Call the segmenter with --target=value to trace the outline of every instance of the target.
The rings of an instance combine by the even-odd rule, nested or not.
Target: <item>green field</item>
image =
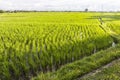
[[[102,66],[107,64],[116,59],[120,58],[120,47],[119,43],[120,37],[120,13],[100,13],[86,12],[88,13],[82,12],[19,12],[17,13],[0,13],[0,80],[31,80],[29,79],[38,80],[74,80],[78,79],[82,76]],[[109,68],[112,70],[114,69]],[[101,18],[102,20],[99,19]],[[97,76],[96,74],[95,77]]]
[[[107,79],[108,80],[120,80],[120,59],[114,62],[113,63],[111,66],[105,69],[104,69],[100,72],[92,76],[87,77],[84,79],[82,80],[101,80],[99,79],[103,80]]]

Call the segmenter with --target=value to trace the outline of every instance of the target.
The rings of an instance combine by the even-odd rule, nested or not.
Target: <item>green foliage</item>
[[[4,13],[6,11],[0,10],[0,13]]]
[[[116,48],[110,48],[106,50],[102,51],[99,52],[88,57],[86,57],[82,59],[72,63],[68,64],[67,64],[62,67],[57,71],[56,72],[43,74],[43,77],[39,77],[42,75],[40,74],[41,75],[37,75],[39,76],[32,79],[35,80],[43,80],[45,78],[46,78],[45,80],[56,80],[56,77],[59,80],[75,80],[80,77],[89,72],[91,72],[91,71],[96,69],[118,58],[120,58],[120,45],[117,45]],[[109,75],[109,76],[109,78],[104,75],[103,77],[106,77],[102,79],[118,79],[119,79],[119,76],[118,78],[116,74],[116,76],[111,73],[108,72],[108,74],[106,72],[105,72],[108,76]],[[99,79],[93,78],[90,80],[96,79],[94,80],[98,80],[101,79],[102,76],[100,76]],[[118,65],[115,67],[118,68],[119,71],[119,65]],[[89,78],[84,79],[87,80],[89,80]],[[108,69],[111,70],[112,70],[112,69]],[[116,68],[112,68],[114,69]],[[117,71],[116,69],[115,71]],[[54,75],[54,79],[53,77]],[[98,75],[99,77],[99,74]],[[112,74],[110,75],[109,74]]]
[[[80,79],[83,80],[94,80],[92,79],[98,80],[102,79],[103,80],[120,80],[120,60],[118,60],[113,63],[112,64],[112,65],[107,68],[101,70],[101,72],[97,73],[93,76],[88,76],[84,78]]]
[[[97,19],[88,19],[92,16],[98,16],[101,14],[99,13],[89,13],[70,12],[72,13],[64,12],[49,12],[39,12],[33,13],[35,12],[26,13],[20,12],[22,13],[17,12],[19,13],[12,13],[6,14],[8,13],[3,13],[0,17],[0,64],[0,77],[2,80],[19,79],[25,79],[27,80],[41,72],[45,73],[51,71],[55,71],[65,64],[82,59],[87,56],[89,56],[96,52],[107,48],[111,46],[113,41],[113,38],[102,29],[100,28],[99,23]],[[88,65],[90,64],[94,66],[92,68],[96,67],[97,66],[93,63],[89,63],[85,62],[87,63],[82,63],[83,65],[87,64]],[[72,78],[72,74],[75,78],[75,71],[74,71],[69,74],[65,76],[67,76],[71,75],[71,79]],[[85,70],[89,71],[91,68],[90,69],[86,67],[82,67],[83,70]],[[81,73],[81,76],[84,71],[76,71],[77,73]],[[115,28],[118,29],[120,28]]]

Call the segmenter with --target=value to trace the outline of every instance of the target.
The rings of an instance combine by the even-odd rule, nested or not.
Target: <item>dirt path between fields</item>
[[[81,80],[85,78],[90,76],[94,76],[96,74],[100,72],[104,69],[110,67],[116,63],[116,62],[120,61],[120,58],[117,59],[111,62],[106,65],[101,67],[96,70],[91,71],[93,72],[88,73],[77,79],[75,80]]]

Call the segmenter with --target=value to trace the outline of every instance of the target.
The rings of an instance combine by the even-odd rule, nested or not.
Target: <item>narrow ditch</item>
[[[96,74],[100,72],[102,72],[102,70],[108,68],[112,66],[117,62],[120,61],[120,58],[119,58],[115,60],[114,60],[106,65],[103,66],[95,70],[93,70],[93,71],[88,73],[84,75],[78,79],[75,80],[81,80],[85,78],[85,79],[90,76],[94,76]]]

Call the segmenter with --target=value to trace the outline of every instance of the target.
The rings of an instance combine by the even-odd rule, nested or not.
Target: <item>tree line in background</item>
[[[32,10],[0,10],[0,13],[6,13],[4,12],[11,13],[24,12],[120,12],[120,11],[89,11],[89,9],[87,8],[83,11],[44,11]]]

